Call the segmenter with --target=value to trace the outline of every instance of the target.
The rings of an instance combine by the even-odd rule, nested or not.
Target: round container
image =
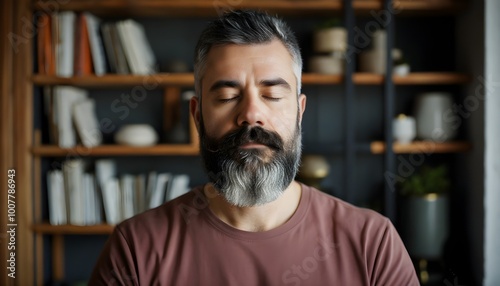
[[[315,52],[322,53],[328,53],[336,51],[346,52],[347,48],[347,30],[342,27],[335,27],[331,28],[323,29],[319,30],[314,33],[314,48]]]
[[[359,62],[360,72],[372,73],[379,74],[385,74],[386,68],[386,54],[385,50],[377,50],[374,49],[362,52],[361,52],[359,56]]]
[[[344,72],[345,60],[340,56],[329,55],[327,56],[314,56],[310,58],[309,63],[309,69],[312,73],[329,74],[343,74]]]
[[[125,125],[121,127],[119,131],[115,135],[115,141],[119,144],[133,146],[149,146],[157,144],[158,137],[154,129],[150,125],[146,124],[132,124],[130,125]]]
[[[452,109],[453,100],[450,93],[438,92],[421,93],[416,99],[415,108],[415,115],[417,126],[417,137],[424,140],[430,140],[438,142],[451,140],[456,137],[457,131],[456,126],[453,126],[453,121],[449,120],[446,120],[446,116]]]

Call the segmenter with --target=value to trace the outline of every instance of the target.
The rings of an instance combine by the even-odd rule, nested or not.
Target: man
[[[93,272],[90,285],[357,285],[418,285],[413,265],[398,235],[389,220],[374,212],[358,208],[293,180],[298,168],[301,154],[301,122],[307,99],[300,91],[302,62],[297,42],[290,29],[280,20],[258,12],[234,11],[211,23],[202,34],[196,47],[195,62],[195,88],[197,96],[190,101],[190,111],[196,122],[200,137],[201,152],[210,183],[196,188],[189,193],[154,209],[141,214],[118,225],[106,245]]]

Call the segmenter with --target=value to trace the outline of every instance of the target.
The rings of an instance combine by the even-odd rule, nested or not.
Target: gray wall
[[[484,285],[491,286],[500,284],[500,273],[499,269],[500,261],[500,224],[498,220],[500,216],[500,134],[500,57],[499,53],[500,45],[500,21],[498,14],[500,11],[500,2],[496,0],[487,0],[485,6],[485,35],[486,45],[485,49],[486,81],[486,93],[485,140],[485,192],[484,196],[485,208],[485,229],[484,252],[485,257],[484,274]]]

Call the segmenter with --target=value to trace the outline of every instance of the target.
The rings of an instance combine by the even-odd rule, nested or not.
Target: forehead
[[[267,77],[281,77],[288,81],[291,86],[296,85],[293,70],[293,58],[282,42],[276,39],[266,43],[244,45],[232,44],[220,45],[212,47],[207,55],[205,73],[203,77],[203,82],[214,80],[218,80],[222,77],[227,77],[233,79],[244,76],[252,75],[257,80],[265,79]]]

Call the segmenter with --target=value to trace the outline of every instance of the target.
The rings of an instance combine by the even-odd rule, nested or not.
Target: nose
[[[249,92],[245,94],[244,93],[243,98],[240,102],[238,107],[238,111],[237,122],[238,126],[264,126],[265,119],[264,114],[264,109],[265,107],[261,101],[257,93]]]

